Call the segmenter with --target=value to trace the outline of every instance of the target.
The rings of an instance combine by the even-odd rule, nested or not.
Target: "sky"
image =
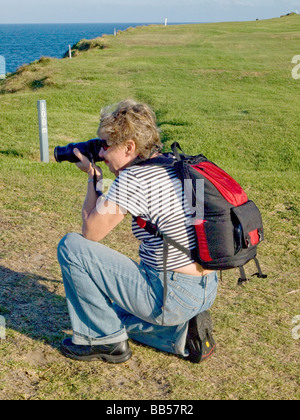
[[[280,16],[291,12],[300,11],[300,0],[0,0],[0,24],[11,23],[118,23],[124,22],[137,23],[162,23],[166,17],[170,23],[182,22],[209,22],[232,21],[245,21],[259,19],[267,19]]]

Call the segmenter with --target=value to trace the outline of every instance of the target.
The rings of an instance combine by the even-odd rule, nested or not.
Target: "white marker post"
[[[168,18],[165,18],[165,26],[167,26],[168,22]]]
[[[71,45],[69,45],[69,58],[71,59],[72,58]]]
[[[46,101],[44,100],[39,100],[41,101],[37,101],[38,113],[39,126],[40,148],[40,153],[41,161],[47,163],[49,162],[49,156],[48,135],[47,113],[46,106]]]
[[[6,338],[6,322],[4,316],[0,316],[0,340],[5,340]]]
[[[5,58],[4,56],[0,56],[0,79],[5,79],[6,77],[6,63]]]

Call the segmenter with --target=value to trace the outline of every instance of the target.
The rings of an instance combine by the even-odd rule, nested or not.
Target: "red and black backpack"
[[[258,271],[255,275],[261,278],[268,277],[262,273],[257,257],[257,246],[264,238],[264,232],[261,214],[254,202],[248,199],[247,195],[240,185],[230,176],[226,172],[202,155],[192,156],[184,154],[179,144],[175,142],[171,147],[174,154],[168,154],[139,163],[141,165],[150,165],[172,166],[183,185],[190,185],[192,202],[197,202],[197,180],[203,180],[204,186],[204,196],[203,211],[198,216],[196,211],[194,225],[197,241],[197,253],[192,253],[162,232],[154,225],[140,218],[135,218],[139,226],[155,236],[162,238],[164,245],[164,261],[166,265],[169,244],[177,248],[197,261],[204,269],[215,270],[225,270],[239,267],[240,271],[239,284],[247,280],[244,267],[250,260],[254,260]],[[190,180],[187,184],[186,180]]]

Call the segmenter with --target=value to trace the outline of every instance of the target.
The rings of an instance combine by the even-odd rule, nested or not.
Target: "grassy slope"
[[[42,60],[22,69],[0,84],[0,243],[0,313],[7,321],[7,338],[0,343],[0,398],[105,399],[299,399],[299,341],[292,338],[292,318],[299,314],[298,240],[299,224],[299,97],[300,81],[291,77],[292,57],[299,54],[300,16],[265,21],[160,27],[154,26],[127,30],[116,37],[103,37],[103,43],[108,47],[81,52],[71,60]],[[212,313],[219,352],[205,365],[191,365],[175,357],[133,344],[134,356],[127,364],[116,367],[99,363],[84,364],[66,360],[58,351],[59,342],[70,329],[56,253],[57,242],[68,230],[80,231],[80,212],[86,186],[85,177],[71,164],[39,164],[38,128],[36,102],[40,99],[47,99],[50,148],[73,141],[82,141],[94,137],[97,129],[100,108],[127,97],[148,102],[156,111],[166,149],[177,139],[188,153],[202,152],[236,177],[262,210],[267,236],[259,251],[261,263],[268,276],[266,281],[254,278],[242,288],[236,286],[237,271],[226,272]],[[137,259],[137,245],[130,233],[130,220],[126,221],[105,240],[106,244]]]

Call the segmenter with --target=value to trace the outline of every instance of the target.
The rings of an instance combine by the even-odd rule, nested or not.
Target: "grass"
[[[292,57],[299,54],[299,15],[254,22],[141,27],[98,39],[94,42],[78,44],[72,59],[43,59],[21,68],[0,84],[0,279],[0,315],[6,319],[6,339],[0,342],[0,399],[70,399],[133,400],[272,399],[299,400],[299,341],[292,338],[293,318],[299,314],[299,143],[300,135],[299,100],[300,81],[292,78]],[[155,109],[166,151],[177,140],[188,153],[203,153],[235,177],[261,209],[267,238],[258,250],[261,264],[268,276],[266,280],[254,278],[242,287],[236,285],[238,271],[224,272],[217,299],[211,311],[214,322],[218,353],[204,365],[192,365],[174,356],[132,343],[134,357],[124,365],[114,366],[95,362],[87,364],[66,359],[59,353],[59,342],[71,331],[56,253],[57,243],[66,232],[81,230],[81,207],[85,196],[86,180],[73,164],[56,164],[52,155],[50,164],[39,163],[37,100],[47,99],[50,150],[73,141],[83,141],[95,137],[101,108],[129,96],[148,103]],[[130,222],[128,218],[103,241],[109,246],[138,260],[137,245],[130,231]],[[247,273],[255,269],[250,262]],[[105,178],[113,176],[104,169]]]

